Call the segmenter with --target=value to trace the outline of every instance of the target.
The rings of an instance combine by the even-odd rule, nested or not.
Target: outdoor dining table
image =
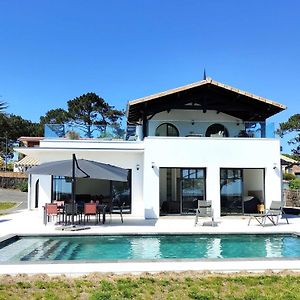
[[[66,204],[58,207],[58,215],[57,213],[58,219],[58,223],[61,224],[67,225],[68,223],[68,217],[72,216],[72,207],[71,208],[71,209],[67,209],[67,205],[72,206],[72,204],[70,202]],[[101,214],[102,216],[102,224],[105,224],[106,220],[106,216],[107,206],[106,204],[97,204],[97,220],[101,221]],[[75,209],[74,211],[75,215],[79,216],[79,223],[81,223],[82,217],[84,213],[84,204],[75,204]],[[45,205],[43,208],[44,209],[43,216],[43,222],[46,226],[48,218],[46,207]]]
[[[100,223],[101,219],[101,213],[102,215],[102,224],[105,224],[106,218],[106,211],[107,205],[105,204],[97,204],[97,214],[96,216]],[[75,208],[75,212],[77,211],[77,215],[79,215],[79,223],[80,223],[84,214],[84,203],[82,204],[76,204],[77,206],[77,210]],[[66,219],[67,218],[67,214],[65,209],[65,214],[64,218]],[[70,203],[69,205],[71,205]]]

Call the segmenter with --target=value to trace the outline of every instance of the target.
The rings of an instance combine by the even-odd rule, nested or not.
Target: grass
[[[17,203],[9,202],[0,202],[0,211],[3,210],[9,209],[15,206],[16,204]]]
[[[6,214],[5,211],[6,210],[11,208],[15,206],[16,204],[17,203],[9,202],[0,202],[0,216],[4,216]]]
[[[258,275],[248,274],[220,275],[220,274],[185,272],[187,273],[169,273],[135,275],[107,275],[91,274],[87,276],[73,278],[64,276],[54,277],[49,277],[45,275],[29,276],[25,275],[11,276],[0,276],[0,299],[71,299],[108,300],[131,299],[139,299],[143,300],[152,299],[178,299],[182,300],[189,299],[201,300],[220,299],[236,300],[241,299],[245,300],[280,299],[299,299],[300,291],[300,275],[292,273],[267,273]]]

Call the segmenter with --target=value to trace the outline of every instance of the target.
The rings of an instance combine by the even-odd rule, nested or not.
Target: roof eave
[[[136,116],[131,114],[135,114],[133,107],[137,107],[145,103],[161,98],[181,92],[208,84],[224,89],[256,101],[270,105],[274,108],[274,113],[268,117],[274,115],[287,108],[286,106],[269,99],[252,94],[225,84],[221,83],[210,78],[183,86],[173,89],[151,95],[141,98],[136,99],[128,102],[127,105],[126,115],[129,123],[134,123],[138,121]]]

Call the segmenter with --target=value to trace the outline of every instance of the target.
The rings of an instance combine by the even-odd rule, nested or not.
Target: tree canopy
[[[57,109],[52,109],[47,112],[45,116],[40,117],[40,124],[43,129],[44,129],[45,135],[47,135],[49,130],[53,132],[56,136],[61,137],[65,136],[66,133],[64,124],[69,122],[70,120],[68,113],[68,112],[63,109],[59,108]],[[44,127],[47,126],[47,128]]]
[[[68,101],[68,111],[70,119],[84,130],[86,136],[91,137],[93,130],[100,130],[105,131],[107,125],[117,126],[121,124],[119,122],[124,115],[124,112],[116,109],[108,104],[105,100],[94,93],[87,93]]]
[[[2,102],[4,101],[0,102],[0,113],[4,113],[2,112],[8,107],[6,102]]]
[[[13,148],[17,141],[19,137],[24,136],[40,136],[42,132],[41,133],[41,128],[38,123],[34,123],[28,120],[26,120],[19,116],[12,114],[7,114],[1,113],[0,116],[0,156],[9,159],[13,157]]]
[[[83,132],[84,137],[92,137],[94,131],[98,131],[98,137],[99,137],[106,133],[107,126],[113,126],[116,134],[120,134],[121,128],[121,122],[124,112],[116,109],[108,104],[105,100],[94,93],[86,93],[67,102],[67,111],[60,108],[48,111],[45,116],[40,118],[41,123],[42,125],[49,124],[69,124],[71,129],[74,124]],[[55,132],[59,136],[67,136],[66,127],[64,126],[51,125],[51,130]]]
[[[293,147],[292,152],[298,159],[299,161],[300,155],[300,114],[293,114],[288,120],[288,121],[280,123],[277,132],[281,137],[288,134],[294,134],[292,138],[288,141],[289,144],[294,145],[294,149]]]
[[[59,108],[57,109],[52,109],[47,112],[45,116],[40,117],[40,123],[41,125],[50,124],[62,124],[69,121],[69,119],[68,112],[63,109]]]

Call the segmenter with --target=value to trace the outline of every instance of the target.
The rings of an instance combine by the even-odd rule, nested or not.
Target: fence
[[[17,188],[23,184],[23,185],[27,183],[27,174],[16,172],[0,172],[0,188],[16,189]]]
[[[300,190],[289,190],[285,189],[283,193],[285,206],[292,207],[300,207]]]

